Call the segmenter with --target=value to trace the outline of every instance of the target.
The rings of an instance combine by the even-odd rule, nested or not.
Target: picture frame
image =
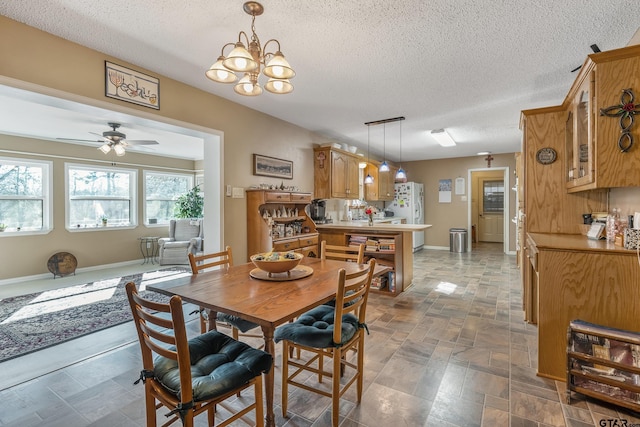
[[[108,97],[158,110],[160,109],[159,79],[114,63],[105,60],[105,96]]]
[[[293,161],[266,156],[258,154],[253,154],[253,175],[279,178],[286,179],[293,179]]]

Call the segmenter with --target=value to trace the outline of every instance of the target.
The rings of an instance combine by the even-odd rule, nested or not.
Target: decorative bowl
[[[256,267],[271,274],[288,272],[293,269],[299,264],[303,257],[303,254],[294,252],[270,252],[266,253],[262,253],[251,256],[250,259]]]

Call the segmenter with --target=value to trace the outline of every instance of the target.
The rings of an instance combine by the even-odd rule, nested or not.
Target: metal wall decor
[[[640,112],[640,104],[634,104],[634,95],[632,89],[622,89],[620,104],[600,109],[600,116],[616,117],[620,117],[621,134],[618,141],[618,146],[622,152],[626,152],[633,146],[633,137],[631,133],[631,127],[634,122],[634,116]]]

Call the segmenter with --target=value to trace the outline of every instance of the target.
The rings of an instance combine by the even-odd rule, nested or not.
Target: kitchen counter
[[[527,233],[533,241],[538,249],[564,250],[609,253],[616,253],[630,255],[635,255],[635,251],[626,249],[623,247],[615,245],[604,240],[593,240],[589,239],[584,235],[562,234],[534,233]]]
[[[316,225],[316,229],[321,232],[323,230],[341,230],[345,231],[350,230],[356,230],[361,232],[386,231],[402,233],[403,232],[423,231],[433,226],[430,224],[392,224],[384,222],[374,221],[374,226],[369,226],[367,221],[355,220],[357,221],[341,221],[337,223],[325,224],[320,224]]]

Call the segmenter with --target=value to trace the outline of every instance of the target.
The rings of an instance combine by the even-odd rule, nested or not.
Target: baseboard
[[[422,248],[426,249],[437,250],[449,251],[449,247],[447,245],[446,247],[440,246],[434,246],[426,245]]]
[[[134,260],[110,264],[93,266],[80,268],[76,270],[76,274],[84,272],[94,271],[109,268],[116,268],[136,264],[142,264],[143,259],[137,259],[139,260]],[[6,285],[13,284],[35,280],[39,280],[44,279],[51,278],[52,273],[43,273],[41,274],[5,279],[0,280],[0,287]]]

